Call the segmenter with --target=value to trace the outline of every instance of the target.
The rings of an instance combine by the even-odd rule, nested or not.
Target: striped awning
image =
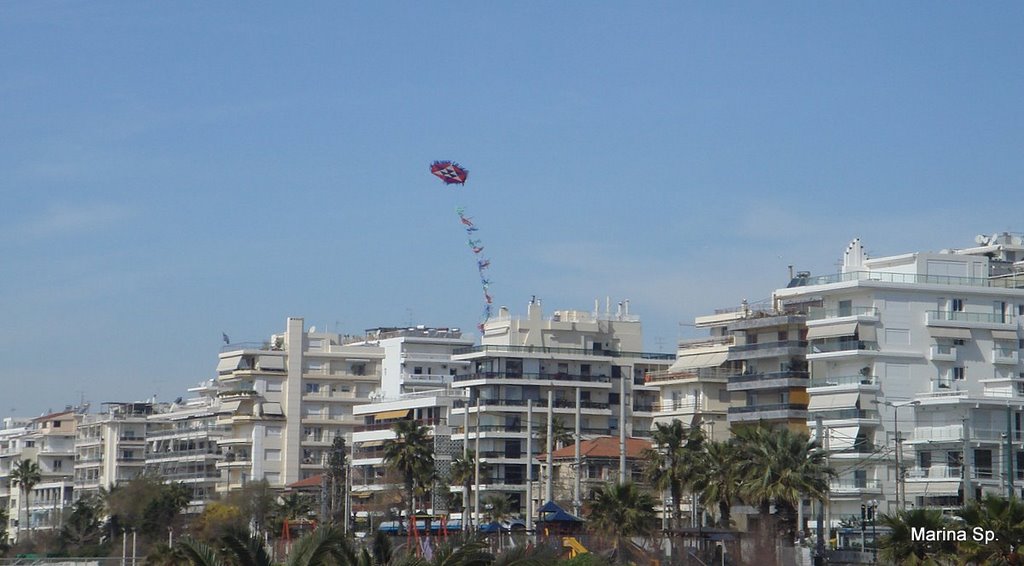
[[[386,411],[374,414],[375,421],[379,421],[397,419],[406,418],[411,414],[411,409],[398,410]]]
[[[858,323],[854,322],[812,327],[808,329],[807,340],[853,336],[856,332]]]
[[[969,329],[963,328],[941,327],[929,327],[928,330],[931,335],[936,338],[941,338],[960,339],[967,340],[971,339],[971,333]]]
[[[848,392],[844,393],[839,393],[828,395],[813,395],[810,399],[807,410],[811,412],[815,411],[837,409],[847,409],[856,407],[859,399],[860,393],[856,392]]]

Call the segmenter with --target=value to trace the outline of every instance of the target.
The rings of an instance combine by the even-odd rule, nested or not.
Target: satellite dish
[[[976,244],[981,245],[985,245],[987,242],[987,237],[983,235],[977,235],[974,240]]]
[[[309,329],[309,333],[313,333],[316,332],[316,326],[311,326]]]

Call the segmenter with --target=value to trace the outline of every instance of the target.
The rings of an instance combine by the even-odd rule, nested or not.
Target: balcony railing
[[[652,372],[645,373],[645,381],[649,383],[653,383],[684,380],[716,380],[726,382],[731,376],[736,374],[736,369],[706,368],[693,368],[691,369],[667,370]]]
[[[815,412],[815,416],[820,416],[825,420],[843,420],[852,419],[875,420],[880,419],[878,411],[862,409],[840,409],[842,410],[820,411]]]
[[[834,479],[829,482],[830,491],[850,491],[864,489],[876,490],[881,489],[881,480],[862,478],[845,478],[841,479]]]
[[[745,352],[763,350],[785,348],[798,348],[802,349],[807,347],[808,342],[801,340],[787,340],[785,341],[767,342],[741,345],[730,348],[730,352]]]
[[[849,376],[825,377],[812,379],[809,384],[809,387],[825,387],[850,386],[854,385],[863,386],[873,386],[878,384],[878,380],[876,376],[851,375]]]
[[[611,383],[611,378],[607,376],[600,376],[564,373],[565,372],[551,373],[498,372],[481,372],[479,373],[455,376],[454,382],[460,382],[484,379],[515,379],[549,381],[574,381],[600,383]]]
[[[988,278],[981,278],[897,273],[866,271],[849,272],[818,276],[794,278],[788,287],[797,287],[830,284],[853,281],[875,281],[887,283],[920,284],[949,285],[986,287],[995,286],[1006,287],[1011,286],[1006,284],[993,284]]]
[[[1015,322],[1015,316],[1003,313],[982,313],[974,312],[933,310],[927,312],[927,321],[949,321],[979,323],[1012,324]]]
[[[808,309],[808,321],[857,316],[862,316],[879,317],[879,309],[875,307],[854,306],[854,307],[828,309],[817,307],[812,307]]]
[[[741,383],[763,381],[779,379],[809,379],[809,373],[805,371],[781,371],[779,372],[772,372],[732,375],[729,379],[730,383]]]
[[[785,403],[781,404],[771,404],[736,407],[730,407],[728,410],[729,414],[745,414],[761,412],[780,411],[807,411],[807,404],[802,404]]]
[[[808,354],[814,354],[829,353],[847,351],[878,351],[878,343],[858,340],[843,340],[827,339],[820,341],[812,341],[808,350]]]
[[[580,356],[588,356],[647,359],[652,360],[675,360],[675,354],[600,350],[593,350],[581,348],[566,348],[531,346],[507,345],[482,345],[466,348],[456,349],[453,355],[461,355],[477,353],[492,354],[562,354]]]
[[[526,407],[528,400],[498,399],[480,399],[480,406],[503,406]],[[579,406],[583,409],[590,409],[605,410],[610,408],[610,404],[588,401],[581,401]],[[576,409],[576,405],[574,401],[568,400],[554,400],[552,405],[556,408]],[[453,408],[476,407],[476,401],[457,400],[452,403]],[[547,404],[546,400],[534,400],[534,408],[545,408]]]

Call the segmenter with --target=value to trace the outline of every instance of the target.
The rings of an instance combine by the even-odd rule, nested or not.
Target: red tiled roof
[[[605,436],[590,440],[586,440],[580,443],[581,457],[594,458],[608,458],[613,459],[619,457],[619,441],[618,437]],[[652,448],[652,444],[645,439],[628,437],[626,441],[626,453],[627,459],[641,459],[645,450]],[[570,459],[575,457],[575,445],[569,445],[552,452],[552,459]],[[538,457],[543,459],[545,455]]]
[[[315,487],[320,487],[323,475],[324,474],[320,474],[301,480],[300,480],[286,486],[289,489],[303,489]]]
[[[38,422],[53,419],[57,417],[69,414],[73,414],[74,413],[73,409],[59,412],[47,414],[33,419],[32,418],[33,422]]]

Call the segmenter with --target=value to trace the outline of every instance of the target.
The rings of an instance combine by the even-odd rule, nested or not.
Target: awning
[[[858,323],[854,322],[822,326],[815,326],[808,329],[807,339],[809,340],[830,338],[852,336],[856,333]]]
[[[385,420],[406,418],[411,414],[411,409],[403,409],[401,410],[397,410],[387,411],[379,413],[374,414],[375,421],[380,421]]]
[[[857,392],[847,392],[828,395],[815,395],[810,398],[808,409],[809,412],[832,409],[855,408],[859,399],[860,394]]]
[[[860,427],[856,426],[852,427],[834,427],[829,430],[829,442],[828,447],[830,451],[843,451],[852,449],[855,443]]]
[[[263,415],[268,416],[283,416],[284,414],[283,410],[280,403],[272,402],[262,403],[262,409]]]
[[[857,327],[857,336],[860,341],[871,342],[877,342],[876,330],[875,326],[866,324],[859,324]]]
[[[372,441],[362,442],[358,443],[358,448],[371,448],[383,446],[385,442],[384,440],[374,440]]]
[[[258,365],[260,370],[285,370],[284,358],[280,356],[267,356],[261,355],[258,359]]]
[[[961,485],[960,480],[938,480],[934,481],[905,481],[905,494],[911,496],[951,496],[958,495]]]
[[[728,356],[728,352],[716,352],[710,353],[682,356],[677,359],[667,371],[677,371],[687,369],[691,369],[713,367],[721,366],[726,360]]]
[[[217,413],[233,413],[238,410],[242,401],[235,401],[230,401],[222,402],[217,410]]]
[[[931,336],[938,338],[962,339],[967,340],[971,339],[971,333],[969,329],[963,328],[937,327],[929,327],[928,329]]]
[[[220,359],[217,368],[217,372],[218,374],[231,372],[237,370],[241,364],[242,358],[241,356],[233,356],[235,357],[224,358]]]
[[[992,330],[992,335],[994,340],[1000,340],[1017,341],[1018,339],[1017,331],[996,330]]]

